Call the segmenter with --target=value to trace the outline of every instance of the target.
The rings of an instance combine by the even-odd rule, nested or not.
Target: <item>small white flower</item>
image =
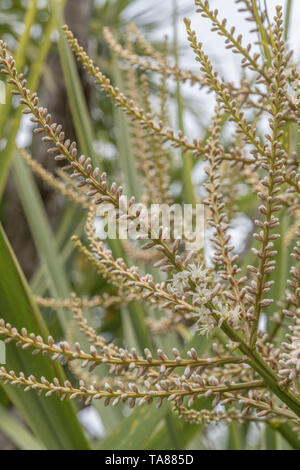
[[[207,288],[207,282],[209,278],[209,274],[208,270],[201,265],[199,265],[192,263],[185,270],[173,275],[170,285],[178,295],[183,295],[184,289],[188,287],[191,281],[197,284],[197,293],[194,299],[197,303],[202,304],[207,302],[210,298],[210,294],[211,290]]]
[[[199,319],[197,323],[197,328],[198,330],[201,335],[206,335],[208,336],[214,329],[216,325],[214,320],[212,316],[211,317],[211,312],[207,309],[205,308],[201,308],[203,309],[199,310],[198,317]]]
[[[211,299],[212,290],[208,288],[207,287],[205,283],[204,285],[200,285],[196,286],[196,292],[193,297],[193,302],[196,304],[203,305],[210,301]]]
[[[235,328],[239,326],[240,318],[241,320],[242,311],[241,306],[237,303],[234,307],[227,304],[223,305],[219,303],[217,313],[220,317],[219,327],[220,326],[221,326],[223,322],[223,321],[227,321]]]
[[[238,325],[242,315],[242,310],[240,306],[240,305],[236,304],[234,308],[231,308],[231,320],[233,325]]]
[[[208,277],[209,275],[208,270],[201,265],[198,265],[194,263],[193,263],[189,265],[188,268],[190,272],[190,278],[193,282],[198,283],[202,281],[203,282],[207,282]]]
[[[198,330],[200,334],[200,335],[204,335],[208,336],[213,331],[214,327],[214,325],[210,324],[201,324]]]
[[[171,282],[171,286],[174,291],[177,295],[182,295],[184,294],[184,290],[189,284],[189,271],[185,270],[178,273],[174,274]]]

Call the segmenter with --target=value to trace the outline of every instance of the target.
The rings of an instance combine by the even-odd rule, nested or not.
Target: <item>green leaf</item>
[[[63,16],[61,10],[55,0],[51,0],[51,7],[55,17],[60,36],[59,45],[59,51],[71,109],[75,127],[82,150],[85,154],[90,156],[94,164],[100,165],[93,148],[93,132],[87,107],[84,97],[76,66],[75,61],[71,52],[69,45],[61,28],[63,24]],[[151,346],[150,337],[146,328],[143,316],[143,312],[140,305],[133,303],[128,307],[130,318],[131,316],[135,329],[136,335],[140,343],[141,349]],[[110,246],[115,257],[123,256],[123,251],[119,240],[110,240]]]
[[[127,117],[122,110],[116,109],[114,113],[117,131],[117,144],[120,163],[126,186],[130,195],[135,197],[138,202],[141,196],[140,186],[138,178],[136,166],[134,160],[134,155]],[[153,346],[145,320],[144,309],[138,302],[133,302],[126,308],[122,309],[122,319],[124,331],[129,334],[126,340],[129,346],[129,337],[132,347],[137,347],[141,353],[146,347],[152,350]],[[117,57],[113,54],[112,68],[115,84],[120,90],[124,89],[123,77],[120,69],[118,65]],[[126,324],[129,319],[130,323]]]
[[[284,438],[289,445],[295,450],[300,450],[300,440],[299,440],[296,432],[292,430],[290,425],[287,423],[278,423],[274,424],[273,423],[273,428],[279,432]]]
[[[30,41],[30,31],[35,21],[37,10],[37,0],[32,0],[26,12],[24,20],[24,30],[20,38],[19,42],[18,47],[15,53],[15,57],[16,67],[22,69],[24,66],[26,58],[26,52],[28,45]],[[6,122],[7,117],[10,111],[12,100],[12,95],[9,93],[7,93],[7,98],[5,104],[1,106],[0,125],[0,135],[2,135]],[[12,86],[8,86],[9,90]]]
[[[125,177],[126,186],[128,187],[128,191],[131,196],[134,196],[137,201],[141,201],[141,192],[140,183],[138,177],[136,162],[134,160],[134,155],[129,128],[128,118],[120,108],[116,108],[114,113],[117,132],[117,143],[118,151],[122,173]],[[118,65],[117,55],[113,54],[112,59],[112,69],[115,85],[117,87],[122,91],[124,90],[124,85],[121,71]]]
[[[177,435],[181,436],[180,439],[181,448],[185,448],[195,437],[202,429],[201,425],[190,424],[178,419],[175,415],[172,416],[173,426]],[[174,449],[174,440],[168,431],[169,431],[169,426],[166,422],[157,432],[158,433],[152,435],[145,444],[145,449],[159,449],[163,450]],[[194,348],[196,349],[199,355],[203,354],[206,349],[209,345],[209,340],[199,335],[195,335],[184,347],[182,352],[183,356],[189,349]],[[196,401],[194,408],[198,410],[205,408],[209,409],[211,402],[206,399],[202,399]]]
[[[7,178],[14,155],[15,149],[15,141],[20,124],[22,113],[20,109],[16,113],[14,110],[14,117],[10,126],[7,145],[2,153],[1,151],[0,168],[0,199],[1,199],[5,186]],[[35,60],[31,65],[31,68],[28,79],[28,85],[31,91],[34,92],[38,85],[42,71],[43,66],[48,54],[51,44],[51,34],[55,26],[53,18],[51,17],[45,31],[44,38],[39,48],[37,56]],[[17,69],[23,68],[25,55],[24,50],[26,49],[29,38],[27,30],[31,28],[34,17],[33,12],[34,3],[33,1],[31,7],[32,9],[25,21],[26,26],[16,54],[19,58],[16,62]],[[0,137],[3,137],[4,126],[7,119],[8,119],[11,106],[11,99],[8,95],[6,105],[1,107],[0,128]]]
[[[119,449],[137,450],[144,449],[174,449],[174,437],[170,431],[170,423],[163,421],[170,412],[170,407],[168,403],[164,402],[160,409],[153,409],[153,406],[144,405],[140,408],[136,408],[120,425],[114,432],[103,441],[100,447],[101,450]],[[193,439],[197,432],[201,430],[201,426],[189,425],[179,420],[175,415],[171,417],[175,422],[171,424],[173,431],[176,432],[175,441],[178,434],[183,440],[185,445]],[[209,343],[204,337],[197,335],[183,348],[183,354],[191,348],[195,347],[201,355]],[[209,404],[208,400],[199,400],[199,404],[203,407]],[[155,433],[156,428],[161,424],[160,429]]]
[[[53,297],[58,297],[65,298],[69,296],[71,290],[63,268],[63,263],[53,236],[43,207],[42,202],[35,185],[34,180],[23,161],[17,156],[14,166],[14,173],[18,189],[21,199],[42,264],[44,276]],[[90,156],[95,164],[100,165],[98,160],[94,153],[93,146],[93,141],[92,128],[75,62],[66,40],[61,30],[62,18],[61,2],[52,1],[51,6],[54,24],[60,31],[59,50],[65,80],[67,87],[72,116],[82,151]],[[58,311],[60,321],[66,333],[70,318],[69,313],[60,308]],[[116,257],[122,256],[122,250],[120,244],[117,240],[112,240],[110,244],[113,252]],[[111,410],[110,415],[120,416],[119,410]],[[103,406],[99,402],[99,411],[103,410]],[[69,226],[65,231],[69,233]]]
[[[34,433],[43,443],[47,449],[88,449],[89,445],[78,422],[73,402],[61,402],[58,397],[45,398],[31,391],[26,393],[22,390],[10,385],[3,385],[5,391]],[[3,230],[0,225],[0,251],[1,255],[0,272],[0,315],[5,321],[9,322],[19,329],[25,327],[29,331],[41,335],[46,341],[49,334],[47,327],[38,309],[33,300],[28,286]],[[21,371],[27,376],[32,374],[39,378],[44,375],[50,380],[57,376],[62,381],[66,380],[60,364],[52,362],[45,356],[32,356],[30,352],[18,349],[15,344],[7,344],[7,368],[13,370],[17,373]]]
[[[121,423],[110,436],[101,443],[100,450],[139,450],[144,449],[145,443],[150,435],[152,434],[162,419],[167,415],[169,408],[168,404],[164,403],[161,408],[157,410],[153,410],[152,406],[144,405],[141,407],[136,409],[125,419]]]
[[[192,182],[192,178],[193,158],[189,151],[182,154],[183,164],[183,172],[184,194],[185,204],[192,204],[194,208],[197,202],[194,187]],[[173,20],[173,43],[175,60],[177,67],[179,64],[178,36],[178,8],[177,1],[174,1]],[[179,128],[184,134],[184,108],[182,96],[181,91],[181,85],[179,81],[177,81],[176,86],[177,115]]]
[[[64,259],[59,253],[56,241],[52,233],[42,201],[32,174],[21,157],[17,154],[13,167],[14,175],[18,191],[26,216],[38,253],[40,259],[42,263],[42,268],[46,282],[53,298],[66,298],[70,297],[71,289],[64,267],[63,261]],[[117,409],[111,409],[109,418],[103,404],[99,401],[95,405],[101,414],[105,413],[106,419],[103,418],[107,429],[111,430],[111,423],[114,423],[121,418],[121,412]],[[69,325],[73,320],[73,316],[69,310],[61,308],[57,312],[64,334],[67,335]],[[76,334],[76,341],[79,341],[82,345],[86,345],[86,338],[78,331]]]
[[[62,7],[54,0],[50,0],[51,7],[59,33],[59,52],[71,110],[77,136],[82,152],[91,158],[94,164],[101,169],[101,163],[95,153],[93,146],[93,131],[89,114],[75,62],[71,51],[69,45],[61,28],[64,22],[63,18]],[[110,240],[109,244],[115,258],[123,257],[123,250],[119,240]]]
[[[285,20],[284,33],[284,39],[287,40],[289,35],[290,26],[291,20],[291,15],[293,7],[293,0],[287,0]]]
[[[25,213],[41,262],[42,261],[44,271],[51,294],[55,298],[68,298],[71,291],[57,248],[55,240],[43,206],[41,198],[32,175],[26,164],[23,160],[20,155],[16,155],[13,167],[13,172],[16,185]],[[71,318],[70,313],[68,315],[64,309],[59,309],[58,314],[61,324],[66,333]]]
[[[173,440],[168,432],[167,433],[168,428],[164,424],[154,435],[148,434],[147,440],[145,441],[143,449],[150,450],[174,450],[174,445]],[[204,427],[200,425],[186,423],[173,415],[172,418],[175,421],[177,433],[179,433],[180,439],[180,448],[184,450],[187,446]]]
[[[77,69],[75,60],[74,59],[68,43],[62,30],[62,28],[64,21],[61,7],[56,0],[50,0],[51,9],[55,20],[56,26],[59,32],[59,40],[58,45],[63,73],[69,100],[69,104],[72,112],[72,116],[76,131],[77,136],[80,143],[82,152],[90,157],[95,165],[99,166],[99,159],[96,157],[93,146],[93,132],[89,114],[83,91]]]

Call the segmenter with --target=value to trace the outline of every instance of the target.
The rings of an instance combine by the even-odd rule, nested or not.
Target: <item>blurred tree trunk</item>
[[[73,126],[71,113],[68,103],[68,98],[58,52],[57,47],[50,53],[45,65],[39,91],[40,103],[47,108],[52,117],[54,122],[62,124],[66,135],[72,140],[76,140],[76,134]],[[16,254],[27,277],[32,275],[38,264],[38,259],[21,205],[11,176],[7,186],[5,198],[9,201],[9,212],[6,220],[5,227]],[[81,44],[86,48],[88,44],[89,27],[94,5],[94,0],[79,1],[75,0],[68,0],[65,10],[65,20]],[[56,228],[64,203],[60,194],[55,193],[45,184],[39,180],[36,180],[42,196],[52,227]],[[39,137],[35,136],[33,142],[33,156],[49,171],[54,172],[57,163],[47,153],[47,147],[41,141]],[[86,73],[78,66],[79,72],[87,102],[90,103],[91,83]]]

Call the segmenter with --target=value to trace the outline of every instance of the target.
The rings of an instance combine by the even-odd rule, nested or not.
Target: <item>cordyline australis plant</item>
[[[178,417],[190,423],[229,422],[263,422],[274,427],[291,426],[296,444],[300,423],[300,235],[297,231],[300,186],[297,154],[291,150],[288,136],[290,127],[297,128],[300,120],[299,89],[300,76],[284,40],[282,8],[277,7],[273,23],[268,27],[266,15],[259,14],[254,2],[239,0],[262,40],[262,53],[254,52],[217,12],[210,9],[209,1],[196,0],[197,11],[212,24],[212,30],[224,38],[227,49],[240,56],[244,72],[239,87],[227,82],[216,73],[188,19],[184,19],[188,40],[201,69],[198,74],[171,64],[166,53],[156,52],[133,25],[129,26],[125,46],[119,44],[108,29],[103,32],[112,52],[125,62],[128,83],[126,95],[113,86],[79,44],[68,27],[64,27],[66,37],[75,55],[97,84],[130,118],[132,138],[144,189],[143,200],[146,204],[172,202],[170,187],[170,156],[173,147],[182,149],[183,159],[206,160],[206,195],[202,201],[207,207],[207,226],[212,232],[214,266],[206,269],[203,250],[186,252],[183,242],[171,239],[161,225],[158,238],[148,240],[141,249],[122,241],[126,252],[138,263],[151,263],[163,273],[164,280],[159,282],[152,272],[144,275],[139,267],[127,265],[123,259],[114,259],[112,252],[96,236],[94,223],[97,206],[109,202],[115,207],[119,217],[139,225],[141,213],[132,211],[134,197],[125,205],[123,189],[92,165],[91,158],[80,154],[76,143],[69,140],[62,129],[39,103],[38,95],[27,90],[25,77],[18,72],[4,42],[0,42],[2,69],[24,109],[38,127],[34,130],[52,147],[47,151],[57,160],[67,162],[63,168],[71,176],[61,175],[61,181],[49,174],[22,149],[22,155],[33,170],[56,189],[88,211],[86,230],[88,245],[73,236],[74,243],[84,258],[118,289],[118,295],[82,299],[75,296],[61,300],[37,298],[39,305],[55,308],[66,307],[72,311],[80,329],[91,343],[89,351],[71,341],[58,343],[51,337],[46,339],[0,321],[0,336],[22,348],[69,363],[80,385],[20,374],[0,368],[0,377],[2,381],[47,395],[58,394],[63,399],[81,399],[88,405],[94,400],[104,400],[106,406],[127,403],[131,407],[144,404],[160,407],[166,399]],[[98,334],[84,316],[84,311],[94,306],[124,305],[136,300],[162,312],[159,320],[148,319],[151,332],[161,336],[171,330],[178,331],[178,324],[190,329],[193,335],[202,335],[207,344],[202,354],[193,347],[184,355],[175,347],[169,357],[163,350],[139,352],[118,347]],[[176,132],[167,127],[167,79],[174,79],[214,93],[216,100],[216,109],[208,135],[204,140],[189,140],[182,131]],[[232,207],[239,197],[238,191],[228,191],[225,178],[231,178],[235,186],[237,176],[257,198],[257,217],[250,264],[243,268],[242,261],[234,254],[228,231],[233,213]],[[161,76],[160,111],[158,116],[152,109],[146,72],[155,72]],[[286,243],[293,244],[290,273],[287,277],[276,263]],[[234,124],[235,132],[231,143],[224,148],[221,133],[227,120]],[[287,234],[288,240],[279,240],[283,233],[279,224],[287,214],[296,221]],[[109,365],[109,377],[102,381],[93,375],[93,369],[102,364]],[[259,328],[262,315],[274,321],[267,333]],[[204,410],[197,406],[197,398],[210,399],[210,408]],[[263,119],[269,126],[263,138],[259,133],[258,122]],[[284,294],[275,303],[272,295],[277,289]],[[134,53],[136,42],[147,58]],[[194,193],[185,177],[186,194]],[[78,368],[78,362],[89,370],[90,376]],[[222,412],[215,407],[223,404]]]

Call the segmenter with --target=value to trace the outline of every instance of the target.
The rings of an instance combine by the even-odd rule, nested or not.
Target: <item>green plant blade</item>
[[[61,62],[62,67],[71,110],[77,136],[80,143],[82,152],[90,157],[95,165],[99,166],[99,160],[96,156],[93,147],[93,132],[89,115],[75,61],[69,47],[68,43],[62,30],[63,23],[64,23],[62,11],[62,7],[54,0],[50,0],[51,9],[55,20],[56,26],[59,32],[59,40],[58,45]]]
[[[141,201],[141,190],[137,172],[137,167],[134,160],[134,155],[129,128],[128,118],[121,109],[117,108],[115,110],[115,119],[117,131],[117,144],[121,169],[125,179],[129,194],[135,197],[137,201]],[[113,53],[112,62],[112,70],[115,84],[120,90],[124,90],[124,86],[122,74],[118,64],[117,57]]]
[[[292,430],[290,426],[286,423],[281,423],[279,424],[274,424],[273,426],[284,438],[291,447],[295,450],[300,450],[300,441],[297,436],[297,433]]]
[[[52,233],[40,195],[33,177],[22,158],[17,154],[13,166],[13,171],[19,194],[26,216],[42,265],[45,280],[53,298],[68,298],[71,292],[71,288],[64,269],[63,258],[59,252],[56,241]],[[121,412],[117,409],[109,410],[110,418],[102,403],[98,402],[96,406],[104,420],[104,424],[111,430],[112,414],[114,418],[113,422],[119,421],[121,417]],[[58,317],[65,335],[67,335],[70,321],[73,321],[73,316],[68,309],[57,309]],[[75,338],[84,346],[86,341],[84,336],[79,331]]]
[[[43,442],[47,449],[88,449],[89,445],[78,422],[74,406],[71,402],[62,402],[56,397],[47,398],[43,396],[39,396],[34,392],[23,393],[24,391],[10,385],[3,385],[6,392],[36,436]],[[1,256],[0,269],[0,315],[4,320],[13,324],[16,328],[20,329],[24,327],[28,330],[40,335],[46,340],[49,334],[45,323],[38,309],[33,300],[28,286],[3,230],[0,225],[0,252]],[[51,381],[56,375],[60,380],[64,380],[64,373],[59,363],[52,363],[44,356],[32,356],[28,351],[20,350],[13,345],[7,344],[7,368],[12,369],[17,373],[21,371],[26,375],[45,376]]]
[[[188,204],[192,204],[195,208],[197,200],[196,199],[194,187],[192,181],[192,176],[193,160],[192,156],[188,151],[182,155],[183,163],[183,172],[184,194],[185,202]],[[174,30],[173,43],[175,60],[177,67],[179,64],[178,37],[178,9],[177,0],[173,0],[173,32]],[[179,81],[177,81],[176,86],[177,115],[179,128],[184,134],[184,108],[183,101],[181,93],[181,86]]]
[[[91,157],[93,161],[97,166],[101,166],[95,154],[93,147],[93,133],[87,108],[77,70],[75,62],[64,34],[61,29],[63,22],[63,17],[61,9],[54,0],[51,0],[51,7],[56,20],[57,26],[60,32],[59,49],[64,76],[67,87],[69,100],[75,127],[79,142],[83,152]],[[140,306],[135,303],[128,307],[130,317],[133,319],[134,326],[136,324],[136,335],[139,340],[141,348],[147,347],[151,347],[151,341],[143,320],[143,313]],[[115,257],[123,256],[123,250],[118,240],[110,240],[110,245]]]
[[[54,0],[50,0],[51,9],[54,17],[56,26],[59,31],[59,52],[70,105],[77,136],[82,152],[89,156],[95,165],[101,168],[101,163],[95,154],[93,146],[93,131],[90,118],[84,96],[78,73],[74,59],[68,43],[61,28],[64,22],[63,19],[62,6]],[[110,246],[115,257],[117,258],[123,256],[123,250],[119,240],[110,240]]]
[[[0,199],[1,199],[14,155],[15,151],[15,141],[22,116],[20,108],[15,114],[13,119],[8,137],[8,141],[5,150],[1,153],[0,166]],[[45,32],[43,41],[40,47],[36,59],[32,64],[30,73],[28,79],[28,85],[32,92],[34,92],[38,85],[42,71],[43,66],[47,57],[51,44],[51,34],[56,24],[51,16]],[[7,105],[2,111],[1,118],[3,121],[3,125],[0,125],[0,136],[3,137],[4,123],[7,118],[8,120],[10,106],[11,102],[8,97]],[[15,64],[22,69],[23,67],[23,63],[21,60]],[[19,47],[23,50],[21,43]],[[23,55],[21,55],[22,59],[23,61]]]
[[[100,449],[104,450],[117,449],[137,450],[144,449],[154,449],[158,447],[160,449],[174,449],[174,436],[170,432],[169,423],[164,420],[170,412],[170,406],[166,401],[161,407],[153,412],[152,406],[144,405],[140,408],[135,409],[114,431],[111,435],[106,438],[101,444]],[[201,427],[189,425],[172,416],[172,420],[174,419],[175,423],[171,423],[174,432],[178,435],[183,436],[183,432],[187,432],[187,437],[185,441],[187,443],[196,435],[197,431],[200,431]],[[197,348],[200,354],[207,348],[207,339],[196,335],[183,349],[183,353],[193,347]],[[159,431],[155,433],[156,429],[161,422],[163,422]],[[203,406],[208,404],[208,399],[201,402]]]
[[[55,240],[52,234],[51,228],[47,219],[40,195],[37,189],[34,179],[25,163],[19,155],[16,155],[13,166],[13,173],[17,188],[36,247],[41,261],[42,261],[47,280],[48,286],[54,298],[67,298],[70,294],[70,288],[57,249]],[[67,331],[68,323],[71,317],[63,310],[59,308],[58,314],[61,324],[65,332]]]
[[[169,430],[169,424],[167,421],[155,434],[151,435],[145,443],[145,449],[159,449],[163,450],[174,449],[174,439]],[[176,431],[176,435],[180,436],[180,440],[181,448],[185,448],[195,437],[202,430],[202,426],[189,424],[180,420],[174,415],[172,415],[172,428]],[[198,335],[192,338],[184,347],[182,353],[183,355],[190,349],[194,347],[198,352],[198,354],[202,354],[207,348],[209,344],[208,340]],[[210,405],[210,401],[206,399],[202,399],[197,401],[195,409],[199,410],[203,408],[209,409]]]
[[[29,5],[24,19],[24,30],[20,38],[19,42],[18,47],[15,53],[15,57],[16,67],[22,69],[24,65],[26,58],[26,50],[30,41],[30,31],[34,23],[36,17],[38,0],[32,0]],[[2,107],[2,112],[0,116],[0,135],[2,135],[6,121],[6,119],[9,114],[11,107],[12,99],[12,95],[8,92],[6,102]]]
[[[154,434],[152,435],[149,434],[143,448],[146,450],[173,450],[175,446],[171,437],[169,432],[168,434],[166,425],[164,425]],[[201,432],[203,428],[201,425],[189,424],[179,420],[176,416],[172,416],[172,418],[175,422],[177,431],[180,436],[180,448],[185,449],[189,443],[194,439],[197,434]]]
[[[153,412],[152,407],[144,405],[140,408],[135,409],[128,418],[124,419],[111,435],[109,436],[102,442],[99,450],[137,450],[144,449],[145,442],[149,436],[153,433],[155,429],[163,418],[167,415],[169,407],[166,402],[160,409]]]
[[[0,428],[3,433],[21,450],[46,450],[39,440],[32,435],[25,426],[4,407],[0,405]]]
[[[33,179],[23,163],[17,158],[14,167],[14,172],[18,187],[20,188],[21,198],[41,260],[43,260],[43,269],[53,297],[69,297],[70,290],[62,265],[59,254],[56,247],[43,210],[39,195],[36,190]],[[78,74],[74,60],[64,35],[60,33],[59,49],[64,76],[69,94],[69,100],[73,118],[80,145],[83,151],[93,159],[94,163],[100,166],[95,156],[92,143],[93,141],[92,129]],[[62,15],[61,4],[53,1],[51,7],[55,26],[61,31]],[[65,311],[59,310],[59,318],[66,332],[68,324],[68,319]],[[111,243],[114,254],[118,257],[121,256],[122,252],[117,241]],[[27,183],[24,181],[26,169],[27,170],[26,177]],[[116,414],[115,410],[110,414]],[[100,409],[104,408],[100,404]],[[35,210],[32,209],[34,204]]]

